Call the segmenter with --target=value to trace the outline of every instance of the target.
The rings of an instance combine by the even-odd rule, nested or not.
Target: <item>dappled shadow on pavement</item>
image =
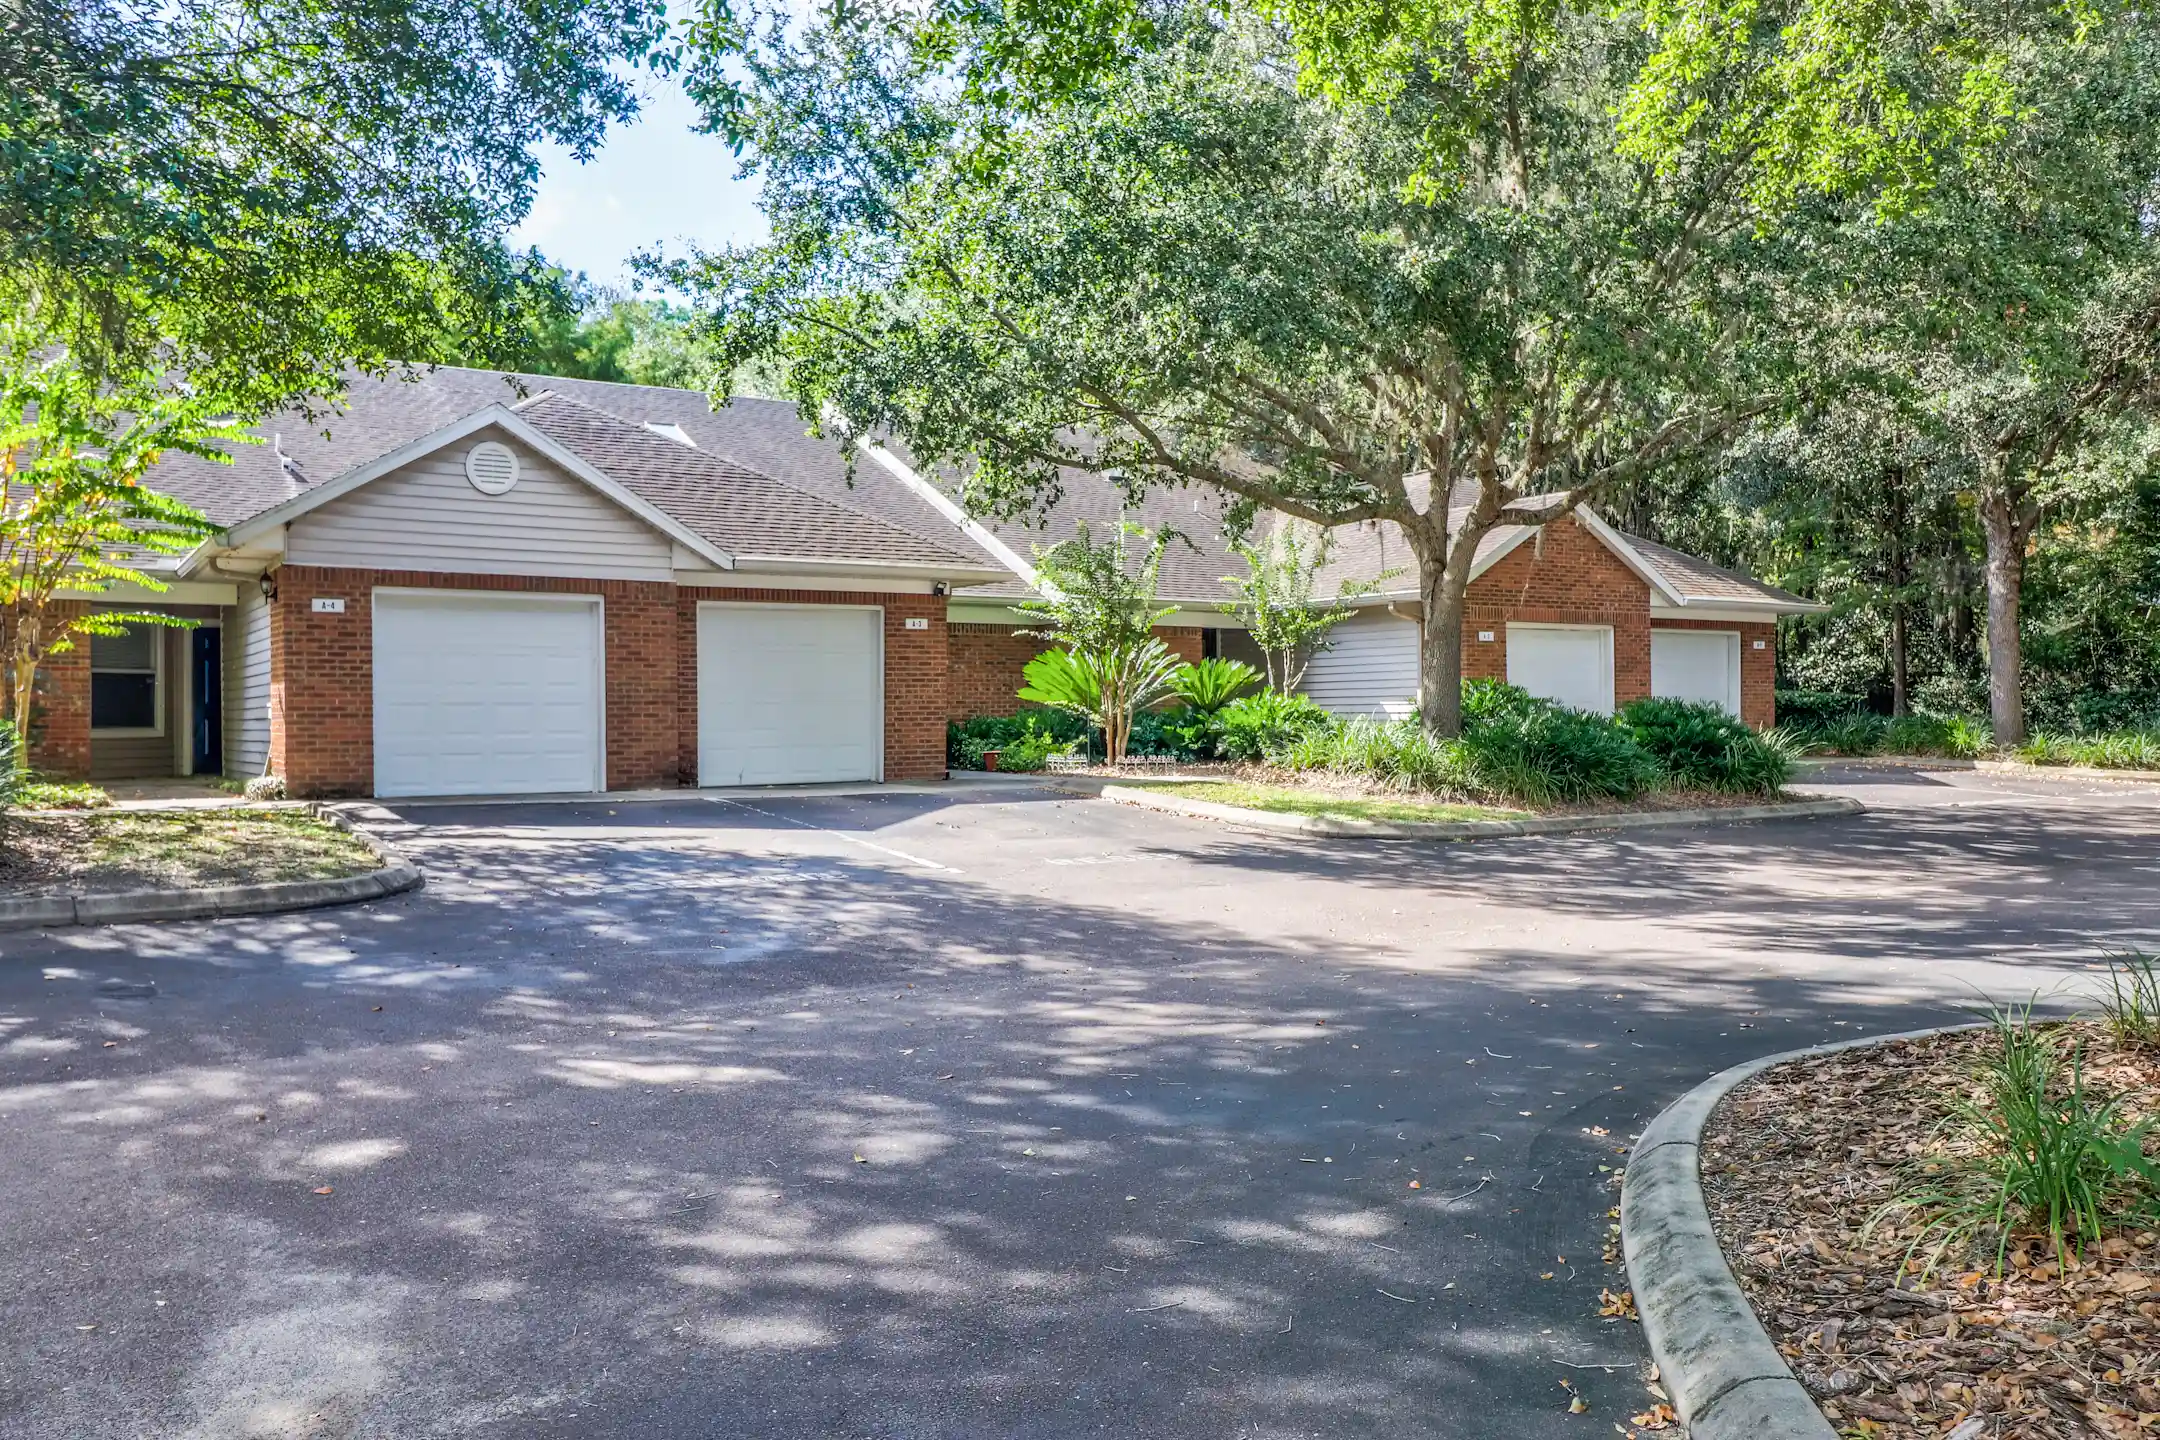
[[[605,826],[448,823],[419,834],[430,892],[378,908],[258,925],[159,927],[24,947],[0,987],[0,1182],[15,1244],[0,1266],[0,1428],[15,1433],[879,1436],[1580,1434],[1642,1405],[1631,1367],[1638,1338],[1595,1317],[1607,1209],[1628,1133],[1682,1086],[1723,1063],[1831,1034],[1939,1020],[1958,989],[1929,981],[1930,963],[2152,930],[2160,908],[2137,893],[2143,829],[2066,834],[2052,821],[1926,815],[1640,839],[1311,850],[1199,828],[1137,830],[1131,876],[1050,896],[949,872],[894,811],[873,831],[895,854],[797,853],[762,837],[802,829],[663,805]],[[1520,918],[1466,942],[1381,932],[1470,910]],[[1303,908],[1319,893],[1388,907],[1326,940]],[[1828,952],[1882,971],[1874,1005],[1856,1003],[1852,975],[1778,962]],[[99,978],[155,975],[154,997],[98,999]],[[1562,1376],[1581,1384],[1595,1413],[1570,1417]]]

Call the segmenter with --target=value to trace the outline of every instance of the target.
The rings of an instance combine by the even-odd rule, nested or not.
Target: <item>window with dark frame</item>
[[[157,627],[137,625],[116,636],[91,636],[91,729],[153,731],[159,728],[159,693],[160,673],[158,650],[161,633]]]

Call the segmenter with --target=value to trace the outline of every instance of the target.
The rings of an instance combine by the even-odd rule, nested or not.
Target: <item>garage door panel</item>
[[[1740,638],[1738,632],[1653,629],[1651,637],[1651,693],[1655,696],[1716,705],[1737,717],[1740,705]]]
[[[698,624],[699,774],[702,785],[779,784],[879,779],[882,771],[882,614],[876,610],[833,606],[791,607],[708,602],[700,608]]]
[[[598,602],[506,597],[377,595],[375,603],[375,790],[382,795],[534,793],[582,792],[602,788],[602,637]]]
[[[1543,626],[1512,623],[1507,626],[1507,681],[1537,696],[1569,707],[1609,715],[1614,711],[1612,632],[1608,627]]]

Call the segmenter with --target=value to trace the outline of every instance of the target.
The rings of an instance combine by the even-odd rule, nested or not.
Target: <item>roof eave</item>
[[[734,569],[786,573],[818,573],[892,576],[917,579],[942,579],[957,585],[989,584],[1013,578],[1004,568],[958,561],[952,562],[899,561],[870,558],[807,557],[736,552]]]

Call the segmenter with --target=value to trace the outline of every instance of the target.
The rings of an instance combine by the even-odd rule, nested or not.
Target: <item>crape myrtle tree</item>
[[[561,275],[507,249],[503,237],[531,206],[542,141],[589,156],[611,122],[636,112],[634,61],[669,68],[675,53],[664,0],[12,0],[0,8],[0,303],[70,349],[78,364],[125,376],[149,360],[188,371],[195,389],[252,412],[336,388],[345,368],[456,352],[506,362],[571,298]]]
[[[1373,519],[1398,524],[1418,564],[1423,616],[1418,703],[1432,731],[1460,730],[1460,617],[1478,543],[1498,525],[1551,522],[1587,500],[1684,458],[1714,451],[1791,394],[1812,286],[1838,258],[1806,238],[1852,202],[1894,210],[1920,193],[1934,149],[1991,128],[2014,100],[1997,81],[1992,50],[2024,14],[1834,0],[1665,0],[1648,7],[1437,0],[1394,4],[1149,5],[844,7],[766,17],[708,0],[685,72],[712,125],[745,144],[764,180],[770,244],[689,255],[653,268],[702,298],[724,351],[784,356],[791,389],[815,413],[902,435],[921,460],[954,467],[978,511],[1022,513],[1056,495],[1061,466],[1112,474],[1126,489],[1201,484],[1234,496],[1233,520],[1268,508],[1324,527]]]

